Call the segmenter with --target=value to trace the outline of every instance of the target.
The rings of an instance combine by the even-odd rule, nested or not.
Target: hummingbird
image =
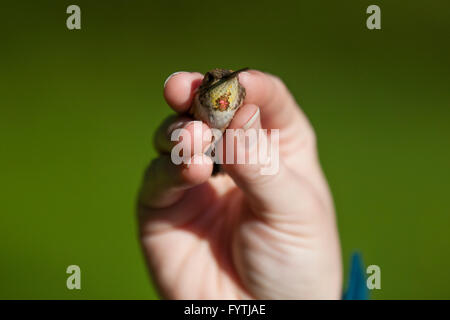
[[[235,71],[217,68],[206,73],[196,93],[191,107],[189,112],[195,119],[204,121],[212,128],[218,129],[223,133],[230,123],[239,107],[241,106],[246,94],[245,89],[238,81],[238,73],[249,69],[245,68]]]
[[[243,71],[248,70],[248,67],[235,71],[217,68],[207,72],[204,76],[201,84],[198,88],[193,100],[193,102],[189,112],[195,119],[203,121],[208,124],[210,128],[218,129],[223,134],[233,118],[236,112],[241,106],[244,100],[246,93],[245,88],[239,83],[238,74]],[[221,139],[219,138],[210,147],[207,153],[214,157],[215,155],[215,145]],[[214,163],[213,175],[216,175],[222,171],[220,164]]]

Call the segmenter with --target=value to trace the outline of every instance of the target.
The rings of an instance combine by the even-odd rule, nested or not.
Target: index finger
[[[203,78],[203,74],[196,72],[176,72],[169,76],[166,81],[164,85],[164,95],[165,99],[171,108],[178,113],[186,113],[189,109],[191,105],[196,89],[200,85]]]

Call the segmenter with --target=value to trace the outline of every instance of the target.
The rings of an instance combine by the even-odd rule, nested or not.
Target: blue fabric
[[[347,289],[343,296],[343,300],[368,300],[369,297],[369,293],[366,282],[366,272],[365,274],[364,266],[361,255],[358,253],[354,253],[352,256],[350,272],[349,277],[349,283]]]

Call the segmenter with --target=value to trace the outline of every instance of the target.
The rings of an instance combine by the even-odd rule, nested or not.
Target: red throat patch
[[[218,107],[220,111],[224,111],[228,109],[230,103],[229,100],[230,93],[226,93],[220,97],[215,101],[217,106]]]

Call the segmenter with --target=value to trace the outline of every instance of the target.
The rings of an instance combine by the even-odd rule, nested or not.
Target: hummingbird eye
[[[206,72],[205,78],[207,83],[210,83],[214,81],[214,78],[212,74],[208,72],[207,74]]]

